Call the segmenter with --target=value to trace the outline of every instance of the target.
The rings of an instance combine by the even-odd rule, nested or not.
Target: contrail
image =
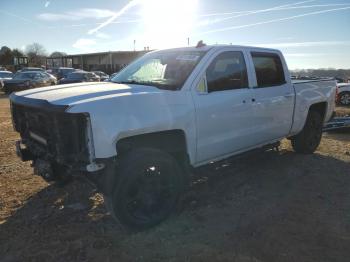
[[[237,11],[222,13],[215,13],[199,15],[200,16],[204,17],[209,16],[225,15],[238,14],[245,14],[259,12],[266,10],[274,10],[274,9],[283,7],[299,5],[299,4],[303,4],[318,1],[316,0],[306,0],[308,1],[303,1],[291,4],[287,4],[270,8],[266,9],[255,10],[245,11]]]
[[[279,7],[275,7],[268,11],[290,10],[295,9],[314,8],[319,7],[324,7],[345,6],[350,6],[350,4],[321,4],[319,5],[305,5],[299,6]],[[47,27],[51,29],[62,28],[74,28],[79,27],[96,26],[100,26],[104,23],[79,23],[81,24],[61,25],[49,26]],[[237,11],[222,13],[216,13],[197,15],[197,17],[222,16],[226,15],[239,14],[249,14],[253,12],[260,11],[258,10],[251,10],[249,11]],[[121,20],[110,22],[110,24],[138,23],[142,23],[144,21],[141,19],[133,19],[129,20]],[[208,23],[203,23],[199,24],[199,26],[203,26],[209,24],[214,24],[220,22],[221,22],[220,18],[218,19],[213,19],[213,21],[209,21]],[[295,5],[304,3],[305,2],[302,2],[293,4],[291,5]],[[227,18],[229,17],[223,18],[226,19],[230,19],[235,17],[236,16]],[[274,9],[277,8],[279,9]]]
[[[324,7],[328,7],[345,6],[349,6],[350,4],[350,3],[341,3],[337,4],[324,4],[310,5],[294,6],[284,8],[280,8],[276,10],[281,10],[298,9],[315,8]]]
[[[218,18],[211,20],[198,24],[200,26],[205,25],[210,25],[218,23],[235,18],[252,15],[252,14],[263,13],[267,12],[284,10],[301,9],[308,8],[327,7],[346,6],[350,6],[350,4],[328,4],[318,5],[298,6],[301,4],[306,3],[304,2],[296,2],[298,3],[284,5],[266,9],[257,10],[240,14],[238,15],[221,18]],[[306,2],[310,2],[311,1],[306,1]],[[317,0],[312,0],[315,1]]]
[[[70,28],[92,26],[99,26],[103,24],[104,23],[81,23],[79,24],[63,25],[51,26],[47,27],[51,29],[62,28]],[[124,20],[114,21],[109,24],[122,24],[135,23],[139,23],[143,21],[144,20],[139,19],[136,19],[132,20]]]
[[[20,20],[34,24],[37,24],[31,20],[17,15],[3,10],[0,10],[0,13],[2,13],[6,15],[7,15],[20,19]]]
[[[105,22],[101,24],[100,24],[95,28],[88,31],[88,34],[93,34],[95,33],[102,28],[112,23],[114,23],[114,20],[121,16],[122,15],[132,7],[140,3],[143,0],[132,0],[119,11]],[[288,4],[275,7],[261,10],[247,11],[244,12],[239,15],[235,16],[236,17],[259,13],[261,12],[265,12],[276,9],[286,7],[313,2],[318,0],[306,0],[308,1],[303,1],[291,4]],[[234,18],[235,17],[231,17],[229,18],[223,18],[223,20]]]
[[[42,24],[38,23],[34,21],[21,16],[17,15],[13,13],[8,12],[0,9],[0,13],[2,13],[6,15],[11,16],[26,22],[29,23],[39,26],[43,27],[48,28],[48,27]]]
[[[316,1],[318,0],[306,0],[308,1],[303,1],[290,4],[287,4],[270,8],[257,10],[249,11],[248,12],[233,16],[222,18],[218,18],[211,20],[202,22],[197,25],[198,26],[206,26],[210,24],[213,24],[221,22],[227,20],[240,17],[247,16],[255,14],[273,11],[280,10],[280,8],[285,8],[292,7],[298,5]]]
[[[314,15],[331,12],[343,10],[348,10],[350,9],[350,5],[349,7],[338,8],[325,10],[307,13],[302,14],[288,17],[259,22],[255,23],[237,26],[227,27],[219,29],[218,29],[207,31],[196,35],[203,35],[218,32],[220,32],[232,30],[244,28],[256,26],[266,24],[283,21],[296,19],[297,18]]]
[[[328,7],[345,6],[349,6],[350,4],[350,3],[341,3],[337,4],[327,4],[309,5],[294,6],[286,7],[282,7],[274,8],[268,11],[292,10],[290,9],[305,9],[309,8]],[[251,11],[238,11],[219,13],[215,13],[198,15],[198,17],[203,17],[218,16],[222,16],[236,14],[247,14],[256,11],[260,11],[258,10],[255,10]]]
[[[128,10],[132,7],[138,4],[139,4],[140,0],[132,0],[115,14],[106,21],[95,28],[88,31],[88,34],[92,34],[97,32],[97,31],[113,22],[116,19],[122,15]]]

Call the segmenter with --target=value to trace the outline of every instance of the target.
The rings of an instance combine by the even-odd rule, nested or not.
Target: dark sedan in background
[[[77,70],[77,69],[72,68],[68,67],[61,67],[57,68],[52,68],[51,70],[51,74],[55,76],[59,80],[63,78],[66,78],[68,75],[69,74]]]
[[[29,71],[25,72],[20,72],[16,73],[12,79],[4,81],[3,91],[7,94],[11,93],[15,91],[19,91],[33,88],[38,87],[42,87],[46,86],[55,85],[56,83],[56,79],[52,76],[44,72],[38,71]]]
[[[75,72],[68,74],[66,78],[63,78],[58,81],[58,84],[81,83],[79,82],[93,82],[100,81],[100,77],[95,74],[91,72],[81,71],[75,71]]]

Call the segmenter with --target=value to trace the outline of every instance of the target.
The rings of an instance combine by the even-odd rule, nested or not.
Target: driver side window
[[[234,51],[228,51],[220,54],[215,58],[209,66],[206,71],[206,76],[208,92],[210,92],[239,89],[244,88],[248,88],[248,84],[246,64],[245,65],[244,57],[242,52]]]

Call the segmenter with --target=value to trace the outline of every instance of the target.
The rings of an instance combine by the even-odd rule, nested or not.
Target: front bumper
[[[53,105],[44,100],[34,99],[30,99],[13,94],[10,96],[11,102],[11,110],[14,128],[21,136],[21,140],[16,142],[16,152],[22,161],[33,161],[34,173],[42,176],[45,180],[57,180],[65,176],[69,177],[82,175],[91,181],[103,192],[109,191],[114,182],[115,175],[116,157],[100,159],[96,159],[94,153],[94,146],[90,120],[90,116],[86,113],[72,113],[66,112],[67,106]]]
[[[11,110],[14,129],[20,133],[21,139],[17,147],[19,151],[27,156],[26,152],[29,151],[33,160],[39,158],[65,165],[90,165],[94,157],[90,127],[89,123],[90,119],[88,113],[70,113],[66,112],[67,106],[55,105],[49,103],[45,100],[27,98],[13,94],[10,96],[11,104]],[[21,148],[27,148],[24,150],[19,150]]]
[[[23,161],[29,161],[34,159],[34,157],[30,151],[25,147],[23,147],[21,140],[17,140],[15,144],[16,148],[16,155]]]

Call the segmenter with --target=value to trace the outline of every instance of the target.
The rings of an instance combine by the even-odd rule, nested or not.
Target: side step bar
[[[350,128],[350,116],[346,116],[344,117],[335,117],[330,120],[330,121],[325,124],[323,128],[323,132],[327,132],[327,131],[339,129],[346,128]]]

